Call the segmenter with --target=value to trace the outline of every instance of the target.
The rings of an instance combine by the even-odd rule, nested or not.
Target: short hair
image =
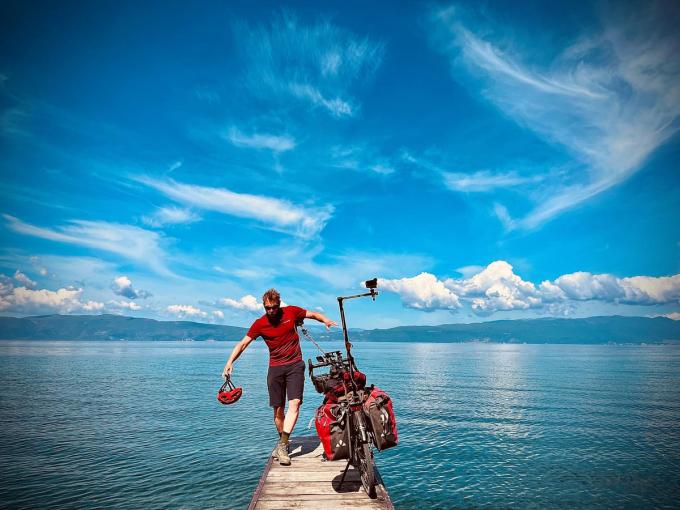
[[[264,301],[266,301],[280,303],[280,300],[281,301],[279,292],[275,289],[271,288],[264,293],[262,298],[264,303]]]

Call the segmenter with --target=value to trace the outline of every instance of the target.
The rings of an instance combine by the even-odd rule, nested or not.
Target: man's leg
[[[274,423],[276,427],[277,431],[280,436],[284,428],[284,423],[285,415],[283,406],[277,406],[273,408],[274,410]]]
[[[282,440],[287,443],[289,438],[298,419],[300,406],[302,402],[304,389],[305,364],[303,360],[290,367],[286,375],[286,385],[288,401],[288,407],[283,425]]]
[[[301,399],[294,399],[288,401],[288,408],[285,414],[285,419],[283,423],[282,431],[290,436],[295,426],[299,416],[299,411],[301,403]]]

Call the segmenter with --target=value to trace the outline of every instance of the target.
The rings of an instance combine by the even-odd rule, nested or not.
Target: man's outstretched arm
[[[231,354],[223,370],[222,376],[225,377],[232,374],[233,368],[233,364],[236,360],[252,341],[253,339],[246,334],[241,341],[237,343],[233,349]]]
[[[320,313],[307,310],[306,313],[306,318],[310,318],[318,321],[323,323],[327,327],[325,328],[329,329],[334,326],[337,326],[337,323],[332,320],[328,319],[327,317]]]

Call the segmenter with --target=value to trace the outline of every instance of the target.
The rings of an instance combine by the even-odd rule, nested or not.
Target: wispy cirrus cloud
[[[160,227],[168,225],[176,225],[193,223],[201,220],[200,216],[190,209],[173,206],[168,206],[164,207],[160,207],[151,214],[143,216],[142,221],[146,224],[152,227]]]
[[[364,172],[371,172],[376,174],[385,176],[393,174],[396,170],[395,166],[390,159],[381,155],[374,149],[365,144],[356,144],[343,146],[339,145],[331,147],[330,154],[330,165],[337,168],[344,168]]]
[[[277,135],[266,133],[260,133],[246,134],[233,126],[227,133],[226,138],[235,146],[244,148],[261,149],[266,149],[278,153],[285,152],[294,149],[296,145],[295,139],[287,135]]]
[[[453,191],[471,193],[487,193],[502,189],[521,188],[544,180],[544,175],[523,175],[515,171],[499,171],[481,170],[469,173],[463,172],[455,172],[447,170],[427,159],[422,157],[417,157],[405,150],[400,156],[403,161],[416,167],[424,169],[428,175],[439,180],[447,188]]]
[[[16,232],[22,234],[58,242],[73,244],[118,255],[126,259],[132,260],[150,268],[160,274],[172,275],[165,262],[165,253],[161,246],[162,238],[161,234],[140,228],[135,226],[101,221],[77,220],[72,220],[66,224],[53,228],[40,227],[25,222],[11,215],[3,214],[7,227]]]
[[[171,180],[163,181],[146,177],[139,177],[138,181],[151,187],[173,200],[199,209],[208,210],[243,218],[255,220],[272,230],[283,232],[303,238],[311,238],[318,234],[325,226],[327,222],[331,217],[334,209],[331,205],[316,207],[306,207],[294,204],[286,200],[271,197],[235,192],[225,188],[218,188],[179,183]]]
[[[293,275],[298,281],[322,281],[336,288],[344,289],[356,287],[357,282],[365,279],[370,275],[383,275],[390,276],[417,268],[427,267],[432,264],[432,260],[426,256],[396,253],[349,251],[337,254],[325,253],[323,244],[317,243],[311,245],[305,241],[279,243],[274,245],[239,250],[238,255],[226,251],[220,261],[222,265],[230,268],[229,274],[251,281],[247,284],[252,286],[252,281],[262,281],[262,286],[285,275]],[[274,259],[277,264],[271,264]]]
[[[604,29],[596,33],[587,33],[567,47],[547,65],[536,64],[530,55],[522,55],[503,44],[502,38],[481,37],[463,23],[456,8],[438,10],[433,16],[437,44],[449,58],[455,71],[465,70],[482,84],[483,95],[509,117],[540,135],[548,142],[563,147],[573,158],[573,168],[569,176],[555,180],[535,197],[536,205],[526,216],[514,219],[503,208],[506,228],[532,229],[622,182],[639,170],[652,152],[677,132],[679,126],[680,104],[680,61],[675,57],[680,51],[680,38],[677,33],[678,12],[666,12],[662,3],[645,6],[637,13],[604,20]]]
[[[293,98],[338,118],[356,116],[360,103],[352,94],[353,86],[369,80],[382,61],[385,46],[366,37],[360,37],[327,21],[303,26],[295,16],[289,13],[282,13],[269,24],[253,28],[244,26],[237,27],[237,36],[248,63],[247,75],[250,91],[270,99],[272,95],[285,99]]]
[[[514,172],[496,173],[488,171],[479,171],[471,173],[442,172],[442,177],[445,184],[448,188],[454,191],[469,192],[487,192],[499,189],[509,188],[536,182],[541,180],[541,176],[521,176]]]

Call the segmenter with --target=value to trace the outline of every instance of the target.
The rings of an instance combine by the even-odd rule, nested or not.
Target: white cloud
[[[524,177],[519,175],[515,172],[495,173],[488,171],[479,171],[471,174],[464,173],[442,172],[442,177],[446,186],[453,191],[468,192],[487,192],[495,190],[499,188],[508,188],[536,182],[542,178],[540,176]]]
[[[440,309],[453,310],[460,308],[460,304],[459,297],[453,292],[446,288],[444,284],[431,274],[424,272],[414,277],[398,279],[379,279],[379,287],[387,291],[394,292],[400,295],[402,302],[406,307],[427,311]]]
[[[13,277],[16,281],[20,283],[24,286],[31,289],[36,287],[37,286],[36,282],[32,280],[27,276],[23,273],[18,270],[16,270]]]
[[[115,278],[111,286],[114,293],[132,300],[140,298],[145,299],[153,295],[149,292],[141,289],[137,290],[133,288],[131,280],[126,276],[120,276]]]
[[[263,26],[253,29],[242,27],[238,30],[239,46],[244,52],[249,65],[247,79],[251,91],[268,99],[275,98],[282,100],[294,98],[315,108],[326,112],[335,117],[351,117],[356,115],[359,105],[350,92],[356,83],[368,81],[382,61],[383,45],[366,38],[361,38],[343,29],[326,22],[306,26],[299,23],[295,16],[285,14],[272,22],[270,26]]]
[[[0,311],[26,314],[49,313],[99,312],[105,309],[104,303],[90,300],[85,301],[81,299],[83,288],[61,288],[55,291],[44,289],[30,289],[23,286],[14,287],[9,278],[4,277],[0,279]]]
[[[523,310],[533,309],[541,313],[556,315],[568,314],[578,301],[595,301],[603,303],[647,306],[669,304],[680,304],[680,275],[656,277],[642,276],[619,278],[610,274],[595,274],[580,272],[563,275],[552,281],[544,281],[537,285],[518,276],[508,262],[500,260],[492,263],[474,273],[465,268],[464,278],[440,280],[428,273],[423,273],[415,277],[398,280],[380,280],[380,288],[399,294],[405,307],[430,311],[436,309],[455,310],[463,304],[470,306],[471,310],[478,315],[487,315],[500,311]]]
[[[134,311],[138,311],[142,309],[142,306],[133,301],[116,300],[112,300],[107,303],[109,307],[114,309]]]
[[[286,135],[275,135],[263,133],[256,133],[249,135],[242,133],[239,129],[232,127],[227,135],[227,139],[234,145],[238,147],[257,149],[267,149],[278,153],[288,151],[294,149],[296,145],[295,139]]]
[[[467,265],[469,266],[458,267],[455,271],[460,274],[465,278],[468,278],[478,273],[484,269],[484,266],[476,265]]]
[[[382,156],[373,148],[365,144],[358,144],[345,146],[339,145],[333,146],[330,151],[330,165],[336,168],[348,169],[360,171],[369,171],[379,175],[387,176],[396,172],[395,165],[392,164],[388,158]]]
[[[224,314],[223,312],[219,310],[214,310],[216,311],[212,311],[211,314],[212,315],[214,319],[223,320],[224,320]]]
[[[377,164],[371,165],[370,170],[376,173],[383,175],[389,175],[395,172],[395,169],[391,166],[387,164],[379,163]]]
[[[201,220],[200,216],[190,209],[173,206],[158,208],[151,216],[142,216],[142,221],[146,224],[153,227],[161,227],[166,225],[181,224],[186,224],[196,222]]]
[[[170,305],[165,308],[167,312],[180,318],[192,317],[195,318],[208,318],[208,313],[196,307],[189,305],[176,304],[174,305]]]
[[[497,261],[490,264],[480,272],[467,279],[449,279],[444,282],[447,288],[461,296],[472,298],[471,306],[474,312],[481,315],[492,313],[501,310],[527,309],[540,307],[542,303],[538,292],[533,283],[525,281],[515,274],[511,265],[504,261]]]
[[[319,242],[311,244],[301,241],[293,242],[288,241],[241,251],[237,253],[225,252],[219,262],[221,267],[228,267],[230,274],[251,280],[259,280],[263,285],[279,276],[311,278],[315,282],[322,281],[338,289],[353,288],[358,280],[366,279],[370,275],[383,275],[388,277],[428,266],[430,262],[429,258],[423,256],[380,252],[346,252],[339,254],[330,254],[324,251],[324,246]],[[323,252],[323,261],[319,260]],[[271,264],[274,259],[277,264]]]
[[[72,220],[68,224],[60,226],[55,229],[39,227],[24,222],[10,215],[2,214],[9,228],[14,231],[23,234],[59,242],[74,244],[98,250],[106,251],[143,264],[160,274],[171,275],[164,262],[165,255],[160,245],[162,238],[160,234],[130,225],[111,223],[102,221]]]
[[[501,222],[505,229],[509,231],[514,229],[516,225],[516,221],[511,217],[506,207],[499,203],[494,203],[493,210],[495,214]]]
[[[215,304],[215,306],[232,308],[233,309],[243,311],[247,311],[251,313],[259,314],[263,313],[263,308],[261,302],[260,303],[254,295],[246,295],[237,300],[230,298],[223,298],[218,300]]]
[[[547,65],[532,64],[530,55],[522,55],[476,34],[463,25],[455,8],[435,12],[436,39],[457,70],[462,65],[483,82],[473,85],[505,114],[542,136],[546,141],[564,147],[575,161],[570,175],[554,179],[539,193],[532,195],[537,204],[526,216],[512,220],[507,212],[499,216],[508,228],[532,229],[622,182],[638,171],[652,152],[678,131],[680,111],[680,60],[674,57],[680,52],[680,40],[676,32],[677,17],[664,11],[664,3],[644,5],[626,20],[606,19],[601,33],[583,35]]]
[[[400,158],[405,162],[414,165],[427,171],[441,181],[450,191],[470,193],[486,193],[495,191],[499,189],[519,188],[542,181],[546,177],[542,175],[520,175],[517,171],[494,172],[487,170],[482,170],[469,173],[448,171],[424,157],[417,157],[407,151],[403,151]]]
[[[215,188],[178,183],[173,181],[161,181],[150,178],[140,178],[139,181],[157,190],[173,200],[198,208],[214,211],[243,218],[254,219],[266,225],[273,230],[289,233],[304,238],[311,238],[318,234],[325,226],[332,215],[334,208],[330,205],[318,207],[303,207],[284,200],[260,195],[256,195],[234,192],[225,188]]]
[[[639,276],[627,278],[618,278],[609,274],[593,274],[586,272],[578,272],[564,275],[556,279],[554,283],[562,290],[569,299],[578,300],[599,300],[607,302],[644,305],[680,302],[680,275],[661,277],[655,277]]]
[[[334,116],[339,118],[344,117],[353,117],[356,113],[356,107],[349,102],[338,97],[332,98],[327,98],[314,86],[307,84],[290,83],[289,87],[292,95],[300,99],[306,100],[316,107],[323,107]]]

